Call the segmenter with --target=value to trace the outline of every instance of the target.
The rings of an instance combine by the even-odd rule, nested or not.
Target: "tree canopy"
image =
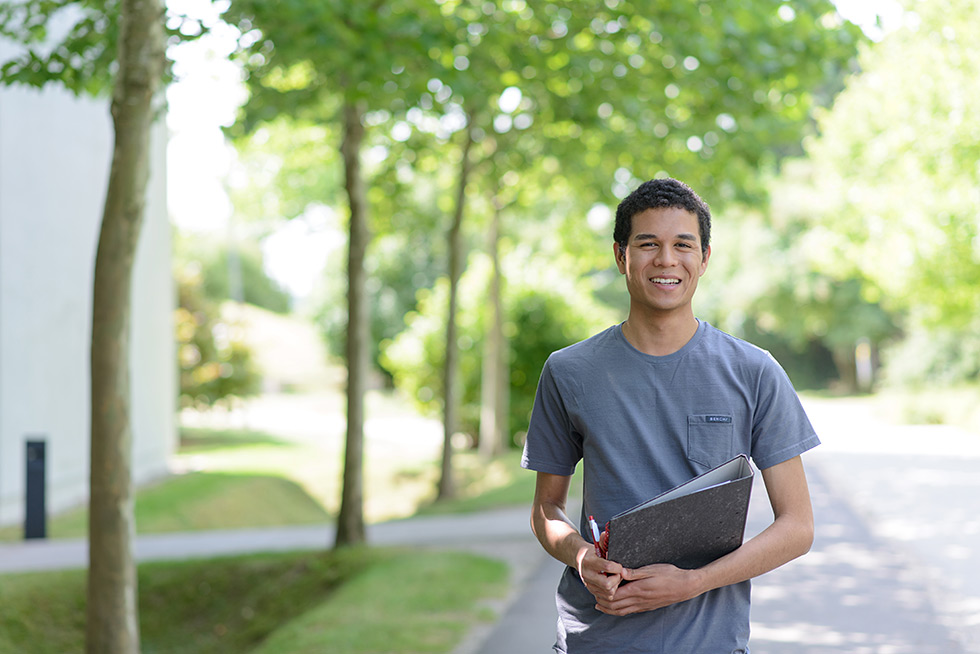
[[[909,4],[902,26],[860,53],[859,72],[850,77],[832,106],[818,113],[819,133],[807,141],[805,170],[794,183],[808,190],[786,198],[787,207],[805,217],[799,241],[814,271],[838,283],[858,283],[862,300],[885,308],[915,348],[897,347],[891,359],[902,382],[975,380],[980,371],[980,360],[975,355],[980,313],[977,288],[980,283],[980,225],[977,221],[980,191],[977,181],[977,163],[980,159],[980,84],[975,73],[980,55],[971,37],[980,27],[980,8],[965,0]]]
[[[916,4],[905,25],[872,48],[865,49],[860,58],[861,74],[853,76],[833,107],[820,116],[820,136],[810,142],[807,149],[814,165],[814,181],[825,199],[818,220],[809,236],[825,270],[837,269],[837,275],[858,274],[881,289],[881,299],[894,309],[911,310],[929,321],[964,325],[978,317],[977,283],[980,278],[980,228],[976,220],[980,191],[977,181],[977,163],[980,158],[980,82],[975,74],[980,56],[972,37],[980,27],[980,11],[973,2],[950,1]]]
[[[812,109],[837,92],[863,38],[858,28],[841,20],[829,1],[817,0],[792,5],[764,0],[746,4],[520,1],[363,4],[294,2],[276,7],[252,0],[234,0],[223,18],[241,30],[241,57],[250,98],[232,129],[249,168],[261,170],[265,181],[246,190],[254,206],[290,219],[317,205],[337,205],[341,162],[336,147],[342,136],[344,102],[363,105],[366,192],[375,238],[367,252],[375,361],[381,360],[382,344],[399,333],[405,313],[417,308],[417,292],[449,272],[451,255],[485,247],[481,237],[492,216],[500,217],[504,260],[515,250],[548,258],[599,294],[614,277],[606,276],[609,208],[644,178],[666,175],[684,178],[719,207],[765,200],[764,180],[785,156],[802,153],[802,138],[812,130]],[[336,284],[322,311],[331,334],[348,337],[346,317],[336,309],[342,289]],[[442,230],[463,197],[468,216],[455,246],[429,236]],[[457,177],[464,150],[472,160],[472,173],[464,189]],[[415,365],[436,366],[431,357]]]

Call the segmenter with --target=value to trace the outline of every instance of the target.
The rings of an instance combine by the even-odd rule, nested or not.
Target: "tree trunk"
[[[449,252],[449,302],[447,318],[444,370],[444,442],[440,480],[438,487],[437,500],[451,499],[456,493],[452,461],[452,437],[458,425],[458,342],[456,316],[458,301],[458,284],[462,273],[465,257],[462,229],[466,189],[471,169],[470,152],[473,143],[472,120],[468,117],[468,126],[464,133],[464,138],[454,215],[448,234]]]
[[[482,456],[488,459],[500,454],[504,450],[507,430],[507,389],[505,347],[503,328],[502,281],[499,258],[500,215],[501,211],[498,200],[494,198],[490,229],[488,235],[488,250],[492,264],[492,275],[489,292],[490,300],[490,320],[484,352],[481,385],[481,403],[479,449]]]
[[[347,363],[347,425],[341,505],[337,523],[335,547],[364,543],[366,539],[363,511],[363,455],[364,403],[369,367],[369,346],[370,333],[364,262],[370,236],[368,226],[368,208],[360,161],[360,150],[364,135],[362,120],[363,108],[349,100],[344,107],[345,132],[341,147],[345,170],[345,188],[349,198],[350,212],[348,264],[348,322],[346,351]]]
[[[838,372],[839,380],[839,390],[847,394],[852,394],[858,391],[857,368],[855,358],[855,350],[853,346],[845,345],[839,345],[832,348],[832,357]]]
[[[144,213],[146,188],[149,175],[149,144],[154,115],[154,101],[165,64],[163,22],[164,10],[160,0],[123,0],[120,9],[118,67],[111,106],[115,138],[109,181],[96,257],[93,290],[91,361],[91,439],[86,651],[90,654],[137,654],[140,650],[136,571],[132,549],[135,530],[131,451],[129,356],[132,270]]]

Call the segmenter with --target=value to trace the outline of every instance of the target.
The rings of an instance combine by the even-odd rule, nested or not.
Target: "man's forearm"
[[[621,587],[610,601],[600,603],[599,609],[616,616],[655,609],[692,598],[714,589],[744,581],[766,573],[807,552],[813,540],[813,519],[808,490],[800,457],[790,460],[762,471],[775,518],[773,523],[764,531],[727,555],[697,570],[682,570],[673,566],[655,565],[624,571],[622,576],[628,583]]]
[[[750,579],[770,571],[804,553],[810,544],[812,529],[784,517],[773,523],[767,530],[743,544],[739,549],[697,570],[683,570],[670,565],[659,564],[622,572],[622,578],[629,583],[621,586],[609,600],[600,599],[597,609],[613,615],[623,615],[656,609],[696,597],[711,590]]]
[[[701,577],[699,581],[705,591],[750,579],[770,571],[806,553],[813,542],[814,531],[812,510],[801,459],[797,457],[762,472],[775,518],[769,527],[730,554],[700,569]]]
[[[595,552],[594,546],[583,538],[574,524],[564,512],[569,483],[569,477],[539,472],[531,514],[531,528],[543,547],[551,556],[577,571],[586,588],[600,601],[608,601],[612,599],[621,581],[622,567],[618,564],[599,557]]]
[[[583,550],[591,547],[580,534],[565,512],[563,507],[547,502],[535,505],[532,513],[531,524],[533,532],[545,550],[553,557],[571,567],[577,568]]]
[[[697,571],[699,577],[698,584],[699,590],[703,592],[751,579],[771,571],[806,553],[813,541],[813,526],[811,521],[794,516],[782,516],[777,519],[765,530],[745,543],[732,553],[705,566]]]

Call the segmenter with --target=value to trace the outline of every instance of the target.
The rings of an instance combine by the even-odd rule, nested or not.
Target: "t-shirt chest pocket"
[[[734,420],[731,414],[716,413],[718,414],[700,414],[688,416],[687,455],[690,460],[709,467],[713,467],[729,460],[734,456]]]

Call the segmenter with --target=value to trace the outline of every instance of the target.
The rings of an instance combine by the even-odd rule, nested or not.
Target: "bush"
[[[235,333],[234,326],[220,319],[217,305],[204,296],[201,277],[196,267],[191,266],[177,272],[178,303],[175,315],[178,359],[180,375],[180,401],[182,406],[210,407],[220,402],[256,394],[260,389],[261,378],[253,363],[251,351]]]

